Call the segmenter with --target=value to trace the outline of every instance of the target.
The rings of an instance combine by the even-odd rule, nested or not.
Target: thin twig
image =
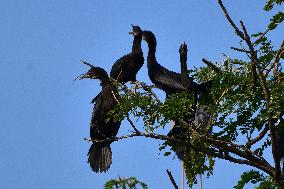
[[[130,124],[136,133],[140,133],[140,132],[135,126],[129,117],[129,115],[127,115],[127,119]]]
[[[146,85],[145,83],[141,82],[139,82],[139,83],[143,89],[149,93],[151,95],[159,102],[161,103],[160,99],[158,97],[152,90],[153,86],[151,86],[151,87]]]
[[[247,50],[243,48],[243,49],[238,48],[234,47],[231,47],[231,49],[239,52],[249,53],[250,51]]]
[[[167,169],[166,171],[169,177],[169,178],[175,189],[178,189],[178,187],[173,177],[171,172]]]
[[[228,13],[224,5],[223,4],[222,0],[218,0],[218,4],[219,4],[225,16],[231,25],[234,29],[238,36],[240,36],[242,39],[246,39],[244,37],[244,34],[240,31],[231,18]]]
[[[268,29],[260,35],[258,39],[255,40],[255,42],[253,42],[253,46],[254,45],[266,35],[270,30],[271,29]]]
[[[216,104],[217,106],[223,97],[229,90],[227,87],[222,93],[219,98],[216,102]]]
[[[271,66],[267,71],[265,75],[265,77],[267,77],[271,70],[274,68],[277,63],[279,67],[279,64],[281,56],[284,52],[284,40],[280,46],[279,50],[277,51],[275,55],[275,59],[273,63],[272,62]]]
[[[258,136],[251,140],[247,142],[248,143],[244,146],[247,146],[249,148],[253,145],[259,141],[263,139],[263,138],[267,133],[269,131],[269,127],[267,124],[264,129]]]

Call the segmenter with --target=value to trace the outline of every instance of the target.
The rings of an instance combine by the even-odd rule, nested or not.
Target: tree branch
[[[178,189],[178,187],[173,177],[171,172],[167,169],[166,171],[169,177],[169,178],[175,189]]]
[[[267,71],[265,75],[266,78],[270,72],[275,66],[276,64],[277,66],[276,70],[279,66],[281,64],[279,63],[280,61],[281,56],[284,52],[284,41],[283,41],[279,49],[276,53],[275,55],[275,59],[273,63],[272,63],[270,67]]]
[[[253,44],[254,45],[266,35],[270,30],[269,27],[267,30],[260,35],[258,39],[257,38]]]
[[[218,4],[219,4],[225,16],[231,25],[234,29],[237,35],[241,37],[242,39],[246,39],[244,37],[244,34],[240,31],[231,18],[228,13],[224,5],[223,4],[222,0],[218,0]]]
[[[135,126],[127,114],[127,119],[130,124],[136,133],[140,133],[140,132]]]
[[[161,140],[165,140],[174,142],[187,145],[191,148],[206,154],[212,155],[212,156],[231,161],[237,163],[241,164],[245,164],[256,167],[262,170],[272,176],[274,176],[273,169],[267,162],[254,156],[253,152],[247,151],[242,151],[236,148],[238,145],[232,143],[230,146],[226,145],[230,142],[220,140],[218,139],[209,138],[208,136],[203,135],[199,135],[204,141],[205,142],[216,147],[220,150],[230,152],[243,158],[248,160],[239,160],[235,158],[218,154],[217,152],[212,149],[208,148],[201,148],[200,146],[196,146],[186,143],[186,141],[179,139],[178,139],[164,135],[152,133],[143,133],[139,132],[141,133],[135,133],[119,137],[115,137],[109,138],[102,140],[98,140],[86,139],[85,137],[85,140],[90,141],[96,143],[112,142],[124,139],[136,137],[141,136],[148,138],[151,138]]]
[[[235,30],[237,35],[247,43],[251,55],[252,65],[252,70],[254,83],[256,83],[256,68],[258,71],[259,75],[261,82],[260,82],[264,93],[266,105],[266,109],[270,112],[270,108],[271,104],[270,99],[270,93],[269,89],[267,85],[266,79],[260,66],[256,51],[254,49],[253,44],[252,44],[249,36],[245,26],[244,25],[242,21],[240,23],[244,33],[241,32],[236,26],[230,17],[225,8],[222,2],[222,0],[218,0],[218,2],[225,15],[225,16],[229,22]],[[272,120],[272,113],[269,113],[268,118],[268,123],[271,136],[272,150],[275,166],[275,176],[273,173],[275,179],[279,181],[280,175],[280,160],[276,155],[276,138],[275,127]]]
[[[210,67],[213,69],[211,70],[213,70],[217,73],[221,75],[222,75],[222,71],[215,65],[211,62],[207,60],[204,58],[202,58],[202,61]]]
[[[230,49],[240,52],[248,53],[251,52],[245,49],[242,49],[234,47],[230,47],[232,48]]]
[[[267,133],[269,131],[269,127],[270,126],[266,125],[263,131],[255,138],[247,142],[247,144],[245,146],[251,147],[253,145],[263,139],[263,138]]]

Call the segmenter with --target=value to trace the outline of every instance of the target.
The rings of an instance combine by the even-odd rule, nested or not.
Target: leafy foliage
[[[160,151],[165,150],[168,145],[175,153],[180,147],[184,153],[183,157],[188,184],[192,186],[195,182],[198,174],[212,175],[216,158],[225,159],[235,163],[251,165],[266,172],[269,176],[254,170],[243,173],[235,189],[242,189],[247,183],[258,184],[257,189],[276,187],[276,179],[272,177],[276,168],[270,165],[263,156],[263,151],[274,145],[272,139],[273,130],[267,135],[267,131],[275,126],[276,131],[275,136],[277,141],[277,121],[284,110],[284,73],[282,69],[284,53],[284,41],[280,48],[275,48],[269,38],[265,36],[266,32],[259,32],[250,36],[242,25],[243,33],[237,32],[241,39],[241,52],[246,53],[248,59],[242,60],[225,56],[223,60],[215,65],[219,72],[209,67],[196,68],[188,71],[197,83],[210,83],[210,89],[208,93],[195,95],[193,90],[172,95],[164,101],[160,100],[152,90],[156,86],[149,86],[141,82],[134,83],[128,87],[123,85],[118,85],[121,97],[118,106],[109,114],[116,119],[122,120],[131,114],[138,119],[142,119],[144,123],[144,129],[146,133],[155,133],[164,128],[172,120],[178,121],[183,131],[182,136],[175,137],[179,142],[167,141],[160,147]],[[206,128],[198,128],[194,121],[194,115],[197,106],[204,107],[210,114],[210,120]],[[275,29],[284,19],[284,13],[280,12],[273,16],[267,28],[267,32]],[[269,12],[276,4],[281,5],[284,0],[268,0],[264,8]],[[170,156],[172,151],[164,151],[164,156]],[[115,186],[116,181],[112,180],[110,187]],[[246,44],[249,50],[244,49]]]
[[[284,1],[282,0],[268,0],[265,5],[264,8],[264,10],[269,11],[273,9],[275,5],[276,4],[281,5]]]
[[[116,179],[112,179],[105,183],[104,188],[105,189],[128,189],[126,188],[132,189],[136,189],[140,188],[138,186],[143,189],[148,189],[147,185],[143,182],[139,181],[134,177],[124,178],[119,177],[119,179],[115,180]]]
[[[246,184],[250,183],[255,184],[259,183],[258,186],[254,187],[257,189],[275,189],[280,187],[270,178],[272,177],[267,177],[257,171],[253,170],[249,170],[251,171],[245,172],[241,175],[241,177],[236,186],[233,187],[236,189],[242,189],[244,188]]]
[[[251,170],[247,172],[245,172],[241,175],[241,179],[240,180],[236,186],[233,187],[236,189],[243,189],[246,184],[250,182],[254,184],[259,183],[257,182],[264,181],[265,179],[265,177],[257,171]]]

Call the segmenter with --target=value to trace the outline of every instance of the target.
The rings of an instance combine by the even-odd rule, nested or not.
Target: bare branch
[[[211,62],[207,60],[204,58],[202,58],[202,61],[210,67],[213,69],[211,70],[213,70],[217,73],[221,75],[222,75],[222,71],[215,65]]]
[[[167,169],[166,171],[169,177],[169,178],[175,189],[178,189],[178,187],[173,177],[171,172]]]
[[[264,171],[272,176],[274,176],[273,169],[267,162],[262,160],[262,159],[257,158],[250,150],[243,151],[237,148],[241,146],[239,146],[235,144],[229,142],[211,138],[208,136],[200,135],[201,139],[205,142],[216,147],[222,151],[225,151],[230,152],[239,156],[247,160],[239,160],[223,154],[223,155],[210,148],[203,148],[199,146],[191,145],[187,143],[184,140],[178,139],[164,135],[152,133],[143,133],[139,132],[141,133],[135,133],[119,137],[115,137],[109,138],[102,140],[98,140],[84,139],[96,143],[111,142],[120,140],[130,138],[141,136],[160,140],[165,140],[175,142],[181,144],[185,144],[189,146],[189,147],[206,154],[223,159],[231,161],[237,163],[250,165],[258,168]],[[227,145],[230,144],[229,146]]]
[[[244,35],[238,28],[229,15],[224,5],[223,4],[222,0],[218,0],[218,4],[219,4],[225,16],[231,25],[234,29],[237,35],[243,39],[245,39]]]
[[[277,140],[275,124],[273,122],[273,116],[270,110],[271,106],[271,97],[270,90],[269,90],[267,82],[262,70],[258,64],[257,67],[259,73],[262,89],[263,89],[264,97],[266,104],[266,109],[270,112],[268,116],[268,122],[270,133],[271,138],[272,152],[274,160],[275,166],[275,174],[276,180],[278,180],[280,176],[281,170],[280,164],[280,160],[278,156],[277,155],[277,150],[276,148]]]
[[[263,131],[255,138],[247,142],[247,144],[245,146],[249,147],[253,145],[263,139],[263,138],[267,133],[269,131],[269,127],[270,126],[266,125]]]
[[[270,30],[271,29],[268,29],[260,35],[258,39],[257,38],[253,44],[254,45],[266,35]]]
[[[240,22],[244,35],[245,38],[243,39],[246,40],[250,39],[250,37],[244,24],[242,20]]]
[[[251,52],[245,49],[242,49],[234,47],[230,47],[232,48],[230,49],[240,52],[248,53]]]
[[[140,132],[135,126],[127,114],[127,119],[130,124],[136,133],[140,133]]]

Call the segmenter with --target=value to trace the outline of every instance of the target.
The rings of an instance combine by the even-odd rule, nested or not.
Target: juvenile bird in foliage
[[[112,85],[109,77],[106,71],[99,67],[95,67],[85,62],[83,62],[91,67],[88,72],[81,76],[80,75],[80,79],[88,78],[93,79],[99,79],[101,83],[102,88],[101,95],[97,98],[95,102],[91,119],[90,124],[90,136],[93,141],[88,153],[88,162],[90,166],[94,172],[105,172],[109,169],[112,162],[112,153],[110,145],[111,144],[111,140],[104,142],[94,142],[96,141],[109,139],[116,136],[118,132],[121,122],[117,121],[112,118],[108,116],[109,111],[113,109],[118,103],[119,96],[116,88]]]

